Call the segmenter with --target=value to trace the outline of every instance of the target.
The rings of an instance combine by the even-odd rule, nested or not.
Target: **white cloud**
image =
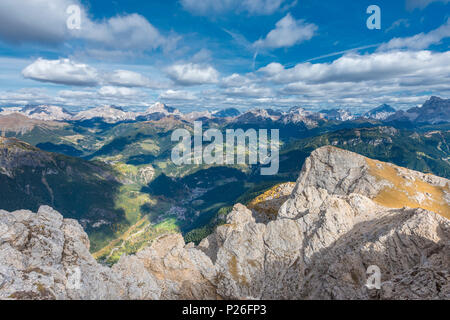
[[[289,12],[287,15],[276,23],[275,29],[269,32],[266,37],[255,42],[254,46],[258,48],[266,48],[273,49],[287,47],[291,47],[307,40],[310,40],[314,35],[318,28],[315,24],[308,23],[301,19],[297,20],[292,17]]]
[[[406,5],[409,10],[412,10],[418,8],[423,9],[432,3],[436,2],[445,3],[449,3],[450,1],[450,0],[406,0]]]
[[[395,38],[391,40],[387,43],[380,46],[378,50],[388,50],[404,48],[409,49],[418,50],[425,49],[432,45],[440,43],[443,39],[450,37],[450,17],[446,23],[438,28],[427,33],[423,33],[417,34],[411,37],[401,38]]]
[[[85,86],[110,85],[118,87],[137,87],[150,88],[154,89],[167,87],[167,84],[153,80],[139,73],[127,70],[117,70],[110,72],[99,71],[95,68],[83,63],[78,63],[68,59],[48,60],[40,58],[26,67],[21,74],[26,78],[42,82],[67,85]]]
[[[15,43],[31,42],[49,44],[59,44],[69,40],[74,40],[78,39],[87,41],[92,45],[109,49],[134,50],[150,50],[161,48],[168,50],[174,47],[179,38],[174,35],[164,36],[149,22],[142,16],[138,14],[133,14],[118,16],[100,21],[91,20],[85,7],[77,0],[1,0],[0,5],[0,39]],[[79,5],[81,12],[81,30],[68,30],[67,21],[70,15],[65,12],[70,5]]]
[[[450,52],[443,53],[426,51],[414,52],[397,51],[362,55],[351,54],[338,59],[331,63],[312,64],[308,63],[300,64],[288,70],[279,64],[271,64],[261,70],[263,78],[267,81],[272,81],[280,85],[277,96],[285,98],[294,96],[298,98],[298,103],[302,102],[307,105],[314,106],[331,106],[335,107],[344,106],[361,108],[372,107],[382,103],[389,103],[399,106],[410,106],[416,103],[422,103],[426,98],[423,93],[445,96],[450,93]]]
[[[212,15],[221,14],[229,12],[234,12],[239,13],[246,12],[255,15],[269,15],[281,9],[282,4],[288,2],[284,0],[200,0],[181,0],[180,2],[185,10],[197,15]]]
[[[107,76],[108,78],[107,82],[112,85],[116,86],[129,87],[140,87],[155,88],[159,88],[163,87],[163,84],[152,80],[146,77],[139,73],[131,71],[125,70],[117,70]]]
[[[181,85],[197,85],[206,84],[217,83],[219,75],[218,71],[211,66],[189,63],[185,64],[177,64],[172,66],[167,69],[167,73],[172,80]]]
[[[216,85],[206,87],[201,92],[195,89],[183,90],[172,89],[161,92],[158,98],[172,105],[185,108],[198,108],[238,106],[245,108],[252,107],[300,105],[319,107],[344,107],[367,108],[383,103],[391,103],[395,106],[409,106],[425,101],[424,93],[445,96],[450,94],[450,52],[423,51],[400,51],[378,52],[370,54],[347,54],[329,63],[301,63],[291,68],[287,68],[279,63],[272,63],[254,73],[240,74],[235,73],[219,79],[218,71],[212,72],[206,65],[184,64],[177,64],[173,71],[178,83],[212,83]],[[143,106],[149,103],[148,93],[131,87],[140,86],[146,89],[147,77],[138,73],[120,69],[116,71],[120,79],[120,85],[111,85],[111,73],[98,72],[98,89],[74,91],[68,90],[60,91],[57,97],[46,96],[43,92],[22,92],[1,94],[0,102],[32,102],[58,104],[72,106],[93,106],[103,104],[111,104],[123,106]],[[61,76],[65,82],[73,81]]]
[[[174,46],[178,38],[174,37],[167,38],[162,36],[159,31],[142,16],[138,14],[131,14],[129,15],[119,16],[111,18],[103,22],[98,23],[87,19],[82,25],[80,30],[73,30],[73,37],[83,39],[95,44],[99,44],[109,48],[130,49],[147,50],[160,48],[170,48]]]
[[[78,4],[77,1],[65,0],[55,0],[50,2],[45,0],[2,0],[0,3],[0,37],[6,41],[19,43],[24,42],[37,42],[49,44],[54,44],[62,42],[68,35],[66,25],[66,20],[68,16],[65,11],[70,4]]]
[[[57,84],[84,86],[94,86],[98,84],[99,78],[97,70],[85,64],[75,63],[68,59],[50,60],[40,58],[28,66],[22,71],[23,77],[43,82],[49,82]]]
[[[164,100],[196,100],[197,98],[193,92],[181,90],[168,90],[160,94],[159,99]]]
[[[272,63],[260,69],[259,72],[263,73],[267,79],[279,83],[290,83],[300,81],[308,83],[345,82],[355,82],[395,78],[402,79],[422,78],[425,76],[439,76],[448,78],[450,71],[450,52],[436,53],[425,51],[410,52],[406,51],[396,51],[392,52],[379,52],[372,54],[361,55],[357,54],[348,54],[330,63],[301,63],[292,68],[287,69],[278,63]]]

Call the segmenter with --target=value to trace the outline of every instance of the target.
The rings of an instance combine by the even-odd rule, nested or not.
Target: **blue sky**
[[[113,104],[131,108],[144,107],[159,101],[187,110],[216,109],[226,107],[287,107],[298,105],[313,109],[344,108],[359,112],[386,102],[400,109],[422,104],[431,94],[449,98],[450,86],[450,9],[450,0],[353,1],[281,0],[178,0],[174,1],[102,0],[2,0],[0,6],[0,102],[3,106],[32,103],[61,105],[74,109],[107,104]],[[381,30],[369,30],[365,23],[370,16],[365,10],[371,5],[378,5],[381,11]],[[80,8],[80,29],[68,29],[66,9],[72,4]]]

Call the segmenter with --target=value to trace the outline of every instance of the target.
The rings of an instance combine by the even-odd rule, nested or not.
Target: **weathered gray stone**
[[[166,235],[157,239],[148,247],[131,256],[124,256],[111,268],[98,264],[90,254],[88,237],[76,221],[64,218],[50,207],[41,207],[37,214],[29,211],[0,212],[0,299],[340,299],[450,299],[450,222],[445,216],[446,194],[450,185],[448,180],[373,161],[347,151],[326,147],[314,151],[306,162],[291,196],[279,209],[278,214],[266,220],[254,217],[260,212],[252,211],[240,204],[235,205],[225,224],[220,226],[196,247],[192,244],[186,245],[181,235]],[[420,208],[390,208],[385,200],[376,198],[385,187],[393,188],[389,175],[398,173],[405,188],[399,185],[391,192],[407,192],[412,198],[418,195],[409,193],[415,186],[431,190],[442,190],[443,196],[439,203],[439,214]],[[379,266],[381,273],[381,286],[379,290],[366,288],[367,268],[372,265]],[[73,286],[74,271],[79,270],[80,281],[78,287]],[[385,179],[383,172],[374,172],[373,165],[378,170],[390,170]],[[425,204],[437,201],[426,194]]]

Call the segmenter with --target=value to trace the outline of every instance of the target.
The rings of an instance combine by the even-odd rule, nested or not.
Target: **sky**
[[[385,103],[401,109],[420,105],[432,95],[450,98],[450,0],[342,0],[338,1],[296,0],[149,0],[1,0],[0,7],[0,106],[35,104],[59,105],[75,110],[102,105],[115,105],[132,110],[138,110],[159,101],[184,110],[215,110],[228,107],[247,108],[285,108],[300,106],[314,110],[342,108],[358,113]],[[380,15],[371,21],[374,12],[367,9],[373,5],[378,6]],[[368,18],[372,23],[379,22],[380,28],[368,28]]]

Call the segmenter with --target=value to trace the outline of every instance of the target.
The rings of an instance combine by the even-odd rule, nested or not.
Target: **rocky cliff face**
[[[275,214],[270,206],[268,219],[262,219],[261,200],[257,201],[257,213],[238,203],[227,217],[227,222],[196,246],[185,243],[180,235],[163,236],[133,256],[124,256],[111,269],[100,265],[88,254],[89,241],[76,221],[64,219],[49,207],[42,207],[37,214],[26,211],[0,212],[0,298],[22,299],[32,298],[89,299],[108,298],[131,299],[426,299],[450,299],[450,223],[448,219],[450,196],[450,181],[371,160],[350,152],[330,147],[323,147],[313,152],[307,161],[291,194]],[[379,290],[366,287],[368,266],[377,265],[381,272],[381,286]],[[277,186],[275,200],[285,196],[282,190],[290,190],[292,186]],[[79,286],[74,286],[73,273],[79,268]]]
[[[11,213],[0,210],[0,299],[136,299],[159,298],[160,292],[154,278],[146,272],[143,264],[136,264],[132,270],[128,269],[122,264],[118,264],[112,269],[99,265],[89,253],[89,240],[81,227],[75,220],[65,219],[57,212],[49,207],[42,206],[36,214],[29,211],[18,211]]]

